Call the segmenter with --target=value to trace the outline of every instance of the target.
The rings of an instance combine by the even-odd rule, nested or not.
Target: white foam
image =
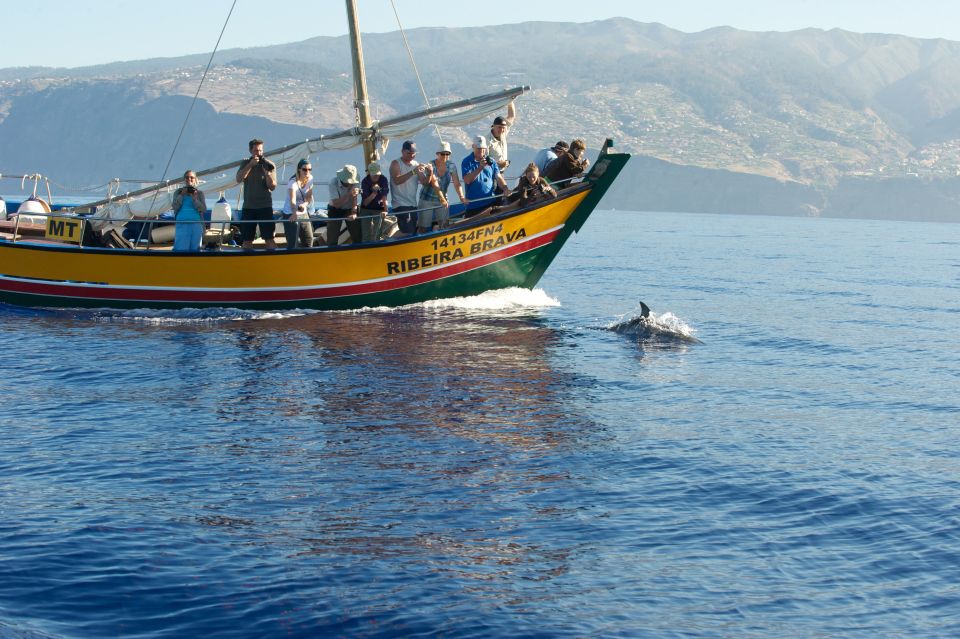
[[[490,291],[474,296],[433,300],[401,307],[367,307],[342,311],[320,311],[308,309],[294,309],[282,311],[262,311],[231,308],[139,309],[123,310],[103,309],[86,311],[92,313],[94,321],[109,322],[129,322],[159,325],[167,325],[237,321],[276,320],[326,312],[355,314],[374,313],[391,313],[400,310],[414,310],[418,309],[434,312],[451,311],[513,313],[560,306],[560,302],[541,289],[527,289],[515,287]]]

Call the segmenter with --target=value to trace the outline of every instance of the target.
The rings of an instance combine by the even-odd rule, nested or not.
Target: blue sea
[[[960,629],[960,224],[598,211],[566,247],[538,287],[402,308],[339,312],[28,310],[2,305],[0,400],[0,638],[201,637],[952,637]],[[652,311],[641,319],[641,299]]]

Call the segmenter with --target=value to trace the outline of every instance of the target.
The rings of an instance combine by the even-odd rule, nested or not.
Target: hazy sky
[[[463,2],[459,0],[393,0],[405,29],[421,26],[482,26],[534,20],[584,22],[622,16],[643,22],[658,22],[687,33],[726,25],[754,31],[788,31],[807,27],[838,28],[860,32],[898,33],[916,37],[960,40],[960,2],[956,0],[712,0],[489,0],[482,2]],[[74,67],[116,61],[209,52],[213,47],[233,0],[46,0],[40,3],[10,1],[3,9],[4,36],[0,56],[0,67],[40,65]],[[288,1],[238,0],[220,49],[294,42],[318,35],[341,35],[347,32],[343,0],[300,0]],[[396,31],[397,24],[390,0],[358,0],[362,32]]]

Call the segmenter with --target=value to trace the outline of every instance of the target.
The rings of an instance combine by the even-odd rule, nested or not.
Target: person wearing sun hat
[[[327,225],[327,247],[336,247],[339,243],[339,237],[345,220],[353,242],[360,242],[360,236],[359,226],[356,222],[358,210],[357,201],[360,190],[357,178],[357,168],[353,165],[346,164],[339,170],[329,184],[329,197],[327,207],[328,220]]]
[[[441,142],[436,153],[436,159],[425,165],[424,173],[427,183],[421,186],[419,204],[418,233],[430,232],[435,222],[440,230],[447,227],[449,221],[449,204],[447,200],[447,192],[452,180],[461,202],[466,204],[467,200],[455,164],[451,159],[452,152],[449,142]]]
[[[367,174],[361,182],[361,202],[359,212],[359,220],[361,231],[361,241],[365,243],[379,241],[383,219],[386,217],[388,209],[387,198],[389,192],[389,181],[382,173],[379,161],[372,161],[367,168]]]

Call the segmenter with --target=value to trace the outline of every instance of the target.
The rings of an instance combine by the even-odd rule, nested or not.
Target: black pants
[[[275,224],[273,218],[273,212],[272,208],[250,208],[244,207],[241,211],[241,220],[248,223],[241,224],[241,235],[243,242],[251,242],[255,239],[257,226],[259,227],[261,238],[265,240],[273,240],[275,232]],[[259,225],[252,223],[254,221],[260,221]]]
[[[392,213],[396,216],[399,230],[404,233],[411,234],[416,232],[418,217],[418,213],[415,206],[402,206],[392,208]]]

